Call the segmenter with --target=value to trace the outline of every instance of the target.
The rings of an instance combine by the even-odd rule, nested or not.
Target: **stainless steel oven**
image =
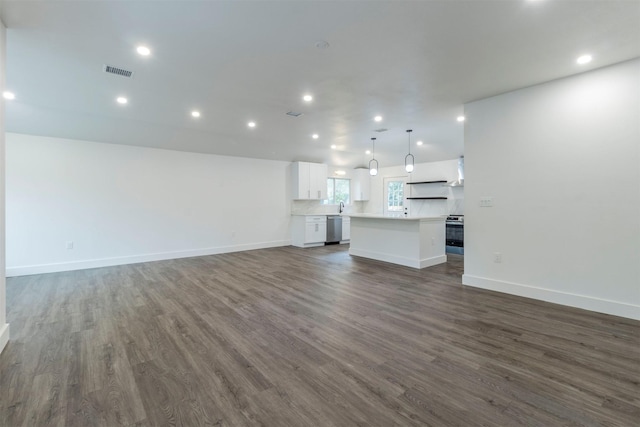
[[[446,252],[456,254],[464,254],[464,216],[460,215],[449,215],[446,220]]]

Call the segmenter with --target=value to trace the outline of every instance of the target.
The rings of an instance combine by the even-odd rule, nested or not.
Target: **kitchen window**
[[[328,188],[327,195],[327,200],[324,201],[324,204],[333,204],[337,205],[341,202],[345,204],[350,204],[350,179],[332,178],[328,178],[327,181]]]

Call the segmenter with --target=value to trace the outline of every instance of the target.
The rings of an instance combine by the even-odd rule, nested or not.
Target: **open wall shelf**
[[[443,184],[448,182],[445,180],[437,180],[435,181],[429,181],[413,182],[409,182],[405,183],[408,185],[423,184]]]
[[[447,200],[447,197],[408,197],[405,199],[410,200]]]

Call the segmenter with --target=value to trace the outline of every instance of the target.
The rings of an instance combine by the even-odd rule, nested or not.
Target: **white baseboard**
[[[85,260],[47,264],[26,266],[10,267],[6,267],[6,276],[10,277],[59,272],[86,269],[147,262],[212,255],[226,253],[268,248],[275,247],[288,246],[291,242],[288,240],[265,242],[230,246],[209,248],[181,251],[157,253],[131,256]]]
[[[2,352],[9,340],[10,334],[9,328],[9,324],[4,324],[0,329],[0,353]]]
[[[349,253],[351,255],[378,260],[419,269],[443,263],[447,261],[446,255],[439,256],[420,260],[378,252],[354,248],[350,248]]]
[[[463,274],[462,283],[465,285],[540,300],[612,315],[638,320],[640,320],[640,306],[636,305],[587,296],[569,293],[526,285]]]
[[[292,243],[293,246],[301,248],[307,248],[324,246],[326,244],[323,242],[319,242],[315,243],[304,243],[300,244]]]
[[[424,268],[444,263],[448,262],[447,261],[447,256],[445,255],[441,255],[443,256],[439,256],[428,258],[422,259],[420,262],[420,268]]]

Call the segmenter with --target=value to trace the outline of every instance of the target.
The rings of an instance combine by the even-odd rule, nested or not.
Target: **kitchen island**
[[[356,256],[368,258],[420,269],[446,262],[447,258],[445,252],[445,217],[412,217],[369,214],[348,214],[351,218],[351,237],[349,254]]]

